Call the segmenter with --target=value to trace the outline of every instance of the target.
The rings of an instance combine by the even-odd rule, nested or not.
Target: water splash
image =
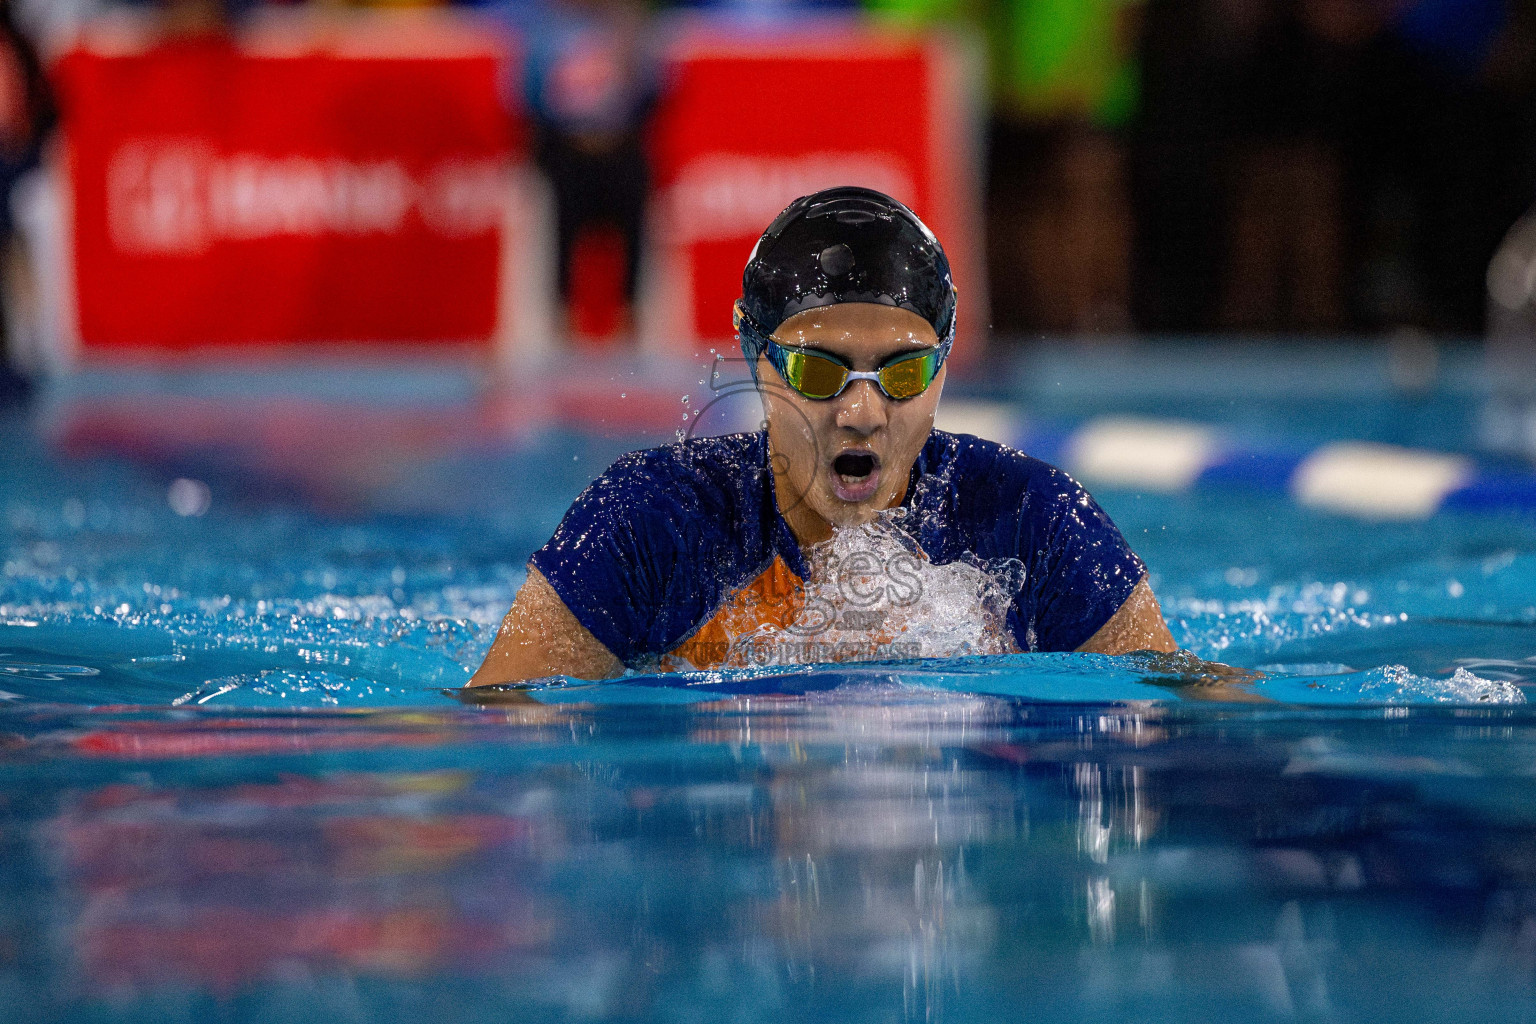
[[[732,640],[725,663],[757,665],[948,657],[1017,653],[1007,626],[1008,610],[1023,580],[1024,568],[1014,559],[985,564],[960,562],[937,565],[928,560],[914,538],[896,524],[892,513],[870,523],[836,529],[831,539],[807,549],[803,605],[788,625],[765,625]]]
[[[1310,683],[1314,688],[1324,691],[1337,690],[1362,703],[1412,704],[1427,703],[1460,704],[1524,704],[1524,692],[1514,683],[1504,680],[1485,679],[1460,666],[1448,678],[1434,678],[1415,674],[1403,665],[1388,665],[1347,676],[1324,677]]]

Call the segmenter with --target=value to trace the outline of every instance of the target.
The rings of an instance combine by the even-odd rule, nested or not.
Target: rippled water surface
[[[1367,524],[1301,510],[1280,496],[1234,491],[1098,495],[1149,565],[1176,638],[1194,653],[1267,673],[1246,691],[1209,691],[1155,661],[1052,655],[761,670],[540,687],[469,706],[450,695],[477,663],[524,573],[520,567],[585,481],[636,440],[546,431],[383,458],[326,430],[295,446],[300,472],[281,472],[230,450],[62,443],[57,421],[5,420],[0,494],[0,1018],[19,1021],[730,1020],[1532,1020],[1536,1011],[1536,714],[1524,702],[1536,676],[1536,519],[1460,515],[1411,524]],[[1386,399],[1338,405],[1353,435],[1411,441],[1413,416]],[[1304,416],[1280,403],[1242,416],[1325,428],[1326,397],[1309,396]],[[1422,400],[1442,413],[1462,406],[1451,394]]]

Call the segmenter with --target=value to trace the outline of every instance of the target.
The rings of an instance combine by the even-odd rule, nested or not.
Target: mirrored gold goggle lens
[[[785,355],[785,374],[787,383],[807,397],[815,399],[831,398],[840,391],[847,379],[847,368],[836,362],[811,352],[789,351]]]
[[[935,375],[934,365],[937,359],[935,352],[920,355],[885,365],[878,370],[881,387],[889,397],[899,400],[914,397],[927,389]]]

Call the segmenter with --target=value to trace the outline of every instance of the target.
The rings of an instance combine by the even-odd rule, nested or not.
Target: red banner
[[[213,37],[125,52],[84,49],[66,56],[58,65],[73,198],[73,245],[79,334],[86,350],[186,350],[207,345],[369,341],[435,343],[487,342],[496,328],[501,224],[506,194],[505,171],[517,133],[500,97],[504,58],[482,42],[477,50],[427,54],[376,49],[362,54],[301,45],[288,52],[259,52]]]
[[[756,239],[780,210],[795,198],[824,187],[856,183],[883,191],[912,206],[943,242],[953,264],[961,298],[962,332],[985,329],[986,317],[973,111],[959,55],[941,40],[887,34],[842,21],[833,27],[810,25],[771,34],[737,35],[701,28],[684,34],[675,45],[669,94],[659,113],[654,152],[659,193],[657,232],[665,303],[686,312],[666,323],[661,333],[684,347],[731,336],[731,305],[739,295],[742,269]]]

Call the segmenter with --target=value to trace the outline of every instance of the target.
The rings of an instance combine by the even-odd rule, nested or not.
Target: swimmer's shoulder
[[[1011,446],[976,436],[933,429],[924,448],[922,468],[925,476],[933,476],[960,498],[989,499],[981,504],[1042,502],[1052,504],[1077,501],[1088,494],[1078,482],[1062,469]]]
[[[751,481],[751,469],[767,448],[750,434],[700,439],[625,454],[615,461],[572,502],[551,540],[534,555],[533,563],[566,599],[575,579],[604,579],[609,590],[622,589],[615,579],[629,575],[686,579],[704,578],[697,566],[709,565],[716,576],[734,578],[743,563],[762,561],[768,544],[768,531],[763,525],[763,496]]]
[[[616,460],[593,484],[589,492],[617,497],[619,505],[629,508],[664,508],[676,513],[709,512],[715,515],[736,512],[743,504],[754,505],[760,502],[766,465],[766,442],[762,433],[741,433],[721,436],[690,438],[677,443],[630,452]]]
[[[1027,565],[1036,565],[1035,559],[1081,561],[1073,552],[1094,551],[1087,563],[1106,567],[1134,583],[1146,571],[1109,516],[1069,473],[1012,447],[974,436],[933,431],[923,455],[933,473],[919,484],[932,489],[915,503],[942,514],[938,518],[951,524],[957,545],[988,558],[1003,554],[1024,559]]]

